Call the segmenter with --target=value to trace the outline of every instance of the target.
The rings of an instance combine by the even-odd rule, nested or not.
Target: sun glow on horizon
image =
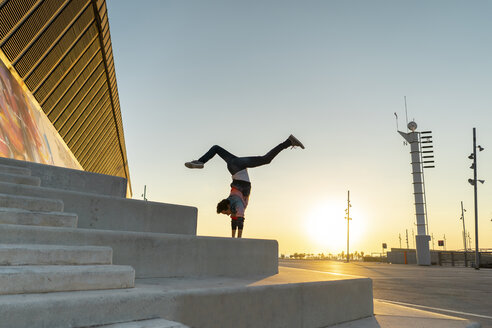
[[[347,223],[344,206],[340,204],[325,203],[324,205],[319,205],[312,210],[308,215],[306,219],[306,224],[305,228],[307,236],[312,243],[316,244],[316,246],[326,250],[325,253],[338,253],[346,249],[347,243]],[[366,217],[362,212],[351,207],[350,216],[352,219],[350,223],[350,251],[355,250],[356,245],[360,242],[363,237],[366,230]]]

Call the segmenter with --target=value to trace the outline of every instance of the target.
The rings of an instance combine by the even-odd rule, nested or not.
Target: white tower
[[[421,159],[422,155],[421,150],[421,139],[420,132],[416,132],[417,124],[413,121],[408,124],[408,128],[411,132],[407,133],[398,131],[401,136],[410,144],[410,148],[413,181],[417,226],[416,245],[417,265],[430,265],[431,263],[429,245],[430,237],[427,233],[425,202],[425,193],[423,171],[423,164]],[[427,143],[431,141],[423,141]]]

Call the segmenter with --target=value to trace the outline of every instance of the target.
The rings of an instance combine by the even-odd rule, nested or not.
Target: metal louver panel
[[[63,135],[63,127],[68,123],[73,122],[73,117],[78,117],[85,110],[86,110],[89,104],[101,89],[104,83],[103,74],[101,74],[94,82],[83,96],[83,97],[80,101],[76,106],[71,106],[75,109],[72,112],[64,111],[61,117],[55,124],[55,126],[60,133],[60,135]]]
[[[84,169],[94,172],[121,176],[130,180],[113,57],[106,3],[104,0],[7,0],[0,3],[0,49],[39,103],[43,110]]]
[[[87,56],[92,56],[98,49],[98,45],[96,41],[97,34],[97,30],[94,24],[88,26],[87,30],[80,36],[80,42],[76,42],[72,48],[65,55],[61,61],[53,66],[50,72],[41,79],[34,74],[29,77],[27,85],[33,87],[35,96],[40,104],[45,102],[47,97],[52,94],[67,75],[71,72],[77,71],[76,65],[87,60]]]
[[[37,7],[36,3],[40,4],[42,1],[32,0],[26,0],[24,1],[4,1],[1,6],[0,11],[0,16],[3,18],[0,22],[0,40],[2,40],[8,36],[10,32],[17,30],[18,26],[24,22],[25,18],[29,15],[30,11],[35,10]]]
[[[25,76],[26,84],[32,83],[37,85],[42,77],[48,75],[50,69],[56,65],[54,64],[65,56],[66,49],[73,45],[78,36],[82,36],[82,31],[85,31],[87,27],[93,21],[90,12],[87,8],[85,11],[80,13],[80,16],[77,16],[73,22],[70,28],[65,31],[52,45],[50,50],[44,53],[43,57],[32,67],[30,69]]]
[[[73,148],[77,142],[82,136],[86,136],[88,130],[92,130],[97,119],[104,113],[108,113],[107,110],[110,105],[109,97],[109,93],[105,93],[104,97],[102,102],[89,113],[84,113],[82,120],[78,121],[81,124],[76,124],[74,128],[70,129],[65,138],[67,141],[69,147],[73,152]]]
[[[49,21],[55,17],[56,13],[60,11],[63,7],[62,6],[64,1],[60,0],[46,0],[41,3],[30,15],[13,33],[9,32],[9,38],[3,41],[2,50],[12,63],[15,64],[22,52],[28,50],[28,45],[37,39],[44,29]],[[8,1],[11,2],[19,3],[23,1]],[[2,22],[4,18],[2,17]]]

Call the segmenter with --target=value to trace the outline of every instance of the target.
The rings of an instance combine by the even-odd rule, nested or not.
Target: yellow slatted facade
[[[105,0],[5,0],[0,2],[0,48],[39,103],[50,120],[84,169],[88,171],[124,177],[130,180],[113,57],[106,4]]]

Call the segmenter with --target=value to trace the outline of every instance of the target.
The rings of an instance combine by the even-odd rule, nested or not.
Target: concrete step
[[[70,191],[51,188],[31,186],[0,182],[0,193],[61,200],[66,212],[78,214],[78,227],[85,228],[127,231],[136,231],[196,235],[197,209],[193,207],[122,198],[95,194]]]
[[[83,265],[112,264],[112,250],[110,247],[90,246],[72,246],[52,245],[30,244],[0,244],[0,266],[35,265]]]
[[[244,328],[248,327],[263,328],[319,328],[371,316],[373,312],[372,283],[370,279],[353,277],[289,268],[281,268],[281,273],[268,277],[263,276],[244,278],[207,278],[181,279],[177,278],[137,280],[135,289],[104,291],[89,291],[23,295],[0,295],[0,327],[38,328],[85,327],[159,317],[178,322],[191,327],[206,328]],[[56,315],[48,314],[56,311]]]
[[[113,248],[113,264],[130,265],[136,270],[137,277],[148,277],[229,276],[271,275],[278,272],[278,243],[274,240],[239,239],[182,235],[83,229],[13,225],[2,224],[0,228],[0,242],[12,244],[19,243],[34,244],[83,245],[107,246]]]
[[[0,207],[0,224],[8,224],[27,225],[44,226],[65,227],[76,228],[78,219],[76,214],[60,212],[37,212],[14,208],[10,208]]]
[[[150,319],[148,320],[142,320],[129,322],[104,325],[93,327],[95,326],[89,328],[189,328],[189,326],[179,323],[163,319]]]
[[[31,176],[23,175],[8,173],[4,173],[0,172],[0,182],[14,183],[28,185],[36,186],[40,186],[41,181],[40,178]]]
[[[63,211],[63,203],[61,200],[36,197],[21,196],[10,194],[0,194],[0,207],[13,208],[25,209],[25,210],[45,212],[59,212]],[[36,188],[38,187],[26,186],[32,188]]]
[[[27,168],[23,167],[19,167],[15,166],[7,165],[0,164],[0,172],[3,173],[15,174],[29,176],[31,175],[31,170]]]
[[[41,185],[64,190],[70,190],[79,192],[92,193],[117,197],[125,198],[127,191],[127,181],[125,178],[95,173],[43,164],[23,161],[0,157],[0,165],[19,168],[19,169],[30,172],[30,175],[41,178]],[[13,171],[10,173],[22,174]],[[2,169],[0,166],[0,173]]]
[[[97,290],[102,289],[111,289],[132,288],[134,285],[134,269],[128,266],[102,265],[90,265],[74,266],[51,265],[47,266],[4,266],[0,267],[0,295],[13,294],[48,293],[63,291]]]

